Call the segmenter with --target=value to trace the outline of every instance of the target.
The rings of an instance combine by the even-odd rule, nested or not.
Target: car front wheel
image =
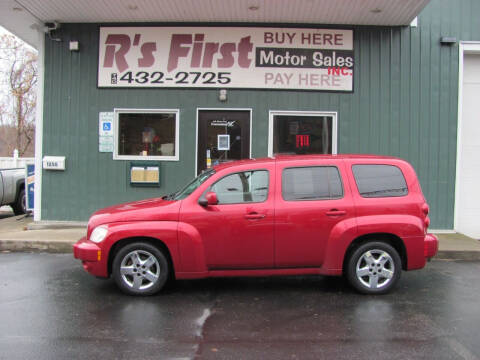
[[[164,287],[169,275],[169,264],[164,254],[156,247],[148,243],[140,242],[136,242],[127,245],[121,248],[115,256],[112,266],[112,271],[113,277],[116,283],[122,291],[130,295],[152,295],[158,292]]]
[[[389,292],[396,284],[400,278],[402,269],[400,256],[396,250],[388,244],[381,242],[369,242],[358,247],[350,256],[347,265],[347,277],[351,285],[360,292],[366,294],[383,294]]]

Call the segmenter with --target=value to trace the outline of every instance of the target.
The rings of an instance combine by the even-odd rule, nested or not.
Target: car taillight
[[[428,228],[430,224],[430,220],[428,216],[427,216],[424,221],[425,227],[426,228]]]
[[[428,215],[429,213],[429,207],[427,203],[424,203],[422,206],[422,210],[425,215]]]

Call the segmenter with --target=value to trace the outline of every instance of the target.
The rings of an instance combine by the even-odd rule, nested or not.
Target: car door
[[[192,213],[181,213],[182,221],[193,225],[201,235],[205,250],[207,266],[210,270],[229,269],[246,269],[273,268],[274,248],[273,232],[274,220],[274,202],[272,189],[275,181],[274,172],[275,168],[273,163],[238,171],[232,170],[217,180],[203,192],[201,199],[208,192],[215,192],[219,201],[217,205],[195,206]]]
[[[342,178],[345,179],[345,170],[342,162],[333,162],[326,160],[315,160],[315,162],[305,162],[300,165],[293,165],[287,162],[278,162],[276,173],[277,178],[276,182],[277,190],[275,214],[275,267],[319,267],[323,263],[327,241],[336,225],[352,217],[354,209],[350,197],[350,193]]]

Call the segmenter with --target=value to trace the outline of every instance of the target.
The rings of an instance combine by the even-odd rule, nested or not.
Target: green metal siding
[[[418,27],[354,27],[355,72],[353,93],[251,90],[228,90],[228,102],[218,102],[218,90],[172,89],[97,89],[98,24],[63,24],[61,34],[63,42],[54,42],[46,38],[45,63],[44,155],[64,155],[68,159],[66,172],[43,171],[42,220],[86,220],[94,210],[111,204],[156,196],[173,191],[195,175],[196,108],[253,108],[252,155],[258,157],[267,156],[268,118],[269,110],[297,110],[338,111],[338,153],[371,153],[399,156],[411,162],[417,171],[425,195],[431,206],[432,228],[453,228],[453,220],[456,154],[458,76],[458,46],[440,46],[440,36],[453,36],[460,40],[480,40],[480,25],[477,18],[480,11],[480,0],[451,1],[447,0],[433,0],[419,16]],[[98,112],[111,111],[116,107],[129,108],[180,108],[180,162],[161,162],[161,188],[133,188],[128,182],[129,161],[112,160],[112,153],[98,153]],[[70,38],[80,42],[80,52],[70,52],[67,45]]]

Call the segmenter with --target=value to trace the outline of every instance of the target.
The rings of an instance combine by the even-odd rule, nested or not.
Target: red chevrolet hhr
[[[403,160],[391,157],[353,155],[313,156],[289,156],[225,163],[204,172],[178,192],[162,197],[108,207],[93,214],[88,223],[87,235],[74,245],[74,256],[82,261],[84,269],[98,277],[113,277],[120,289],[129,294],[150,295],[159,292],[169,279],[186,279],[234,276],[310,275],[345,275],[353,287],[362,293],[381,294],[390,291],[400,279],[401,271],[424,268],[426,260],[436,255],[438,244],[436,237],[427,233],[429,209],[412,166]]]

